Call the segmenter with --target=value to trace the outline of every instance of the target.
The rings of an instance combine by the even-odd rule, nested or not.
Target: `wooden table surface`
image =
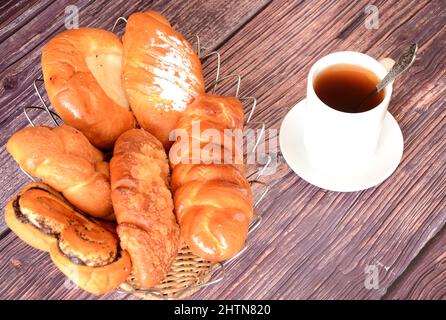
[[[3,1],[0,5],[0,160],[1,208],[28,180],[5,150],[4,145],[13,132],[28,125],[21,108],[28,105],[40,105],[32,87],[32,81],[41,74],[39,63],[42,45],[64,28],[65,9],[68,4],[75,4],[79,9],[79,25],[110,29],[116,17],[147,9],[159,10],[185,35],[199,34],[207,50],[218,49],[222,56],[222,74],[237,72],[243,76],[242,94],[258,97],[258,108],[253,120],[266,122],[267,127],[278,129],[284,116],[293,105],[305,97],[306,76],[313,62],[331,52],[345,50],[361,51],[377,58],[396,57],[407,44],[417,41],[419,45],[418,57],[411,69],[397,80],[389,110],[398,121],[404,136],[405,148],[402,161],[395,173],[379,186],[361,192],[349,193],[330,192],[310,185],[292,172],[279,153],[277,172],[261,178],[273,187],[259,207],[265,219],[251,239],[249,250],[228,268],[224,281],[200,291],[191,298],[204,299],[446,299],[446,120],[445,95],[446,81],[446,1],[377,0],[372,2],[379,10],[379,28],[366,29],[366,7],[371,1],[285,1],[253,0],[125,1]],[[2,215],[0,219],[0,299],[95,299],[92,295],[66,285],[64,276],[55,268],[46,254],[28,247],[7,228]],[[366,266],[374,266],[378,272],[378,288],[366,289]],[[133,299],[121,293],[115,292],[98,298],[103,299]],[[211,62],[204,65],[205,78],[209,79],[216,67]],[[44,115],[33,114],[34,121],[41,124],[51,124]],[[230,93],[227,85],[221,93]]]

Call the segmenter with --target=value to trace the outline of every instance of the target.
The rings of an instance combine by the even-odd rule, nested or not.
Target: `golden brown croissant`
[[[179,243],[179,229],[173,211],[173,202],[169,187],[169,167],[166,155],[162,145],[155,137],[142,129],[133,129],[120,136],[115,145],[113,157],[110,163],[112,194],[112,199],[118,226],[117,230],[120,238],[122,248],[129,252],[132,263],[132,273],[130,281],[134,286],[143,289],[148,289],[159,283],[166,275],[177,254]]]
[[[127,252],[121,250],[119,246],[119,240],[115,232],[111,232],[100,224],[89,219],[77,212],[53,189],[42,183],[31,183],[24,187],[21,192],[8,203],[5,209],[5,221],[12,231],[20,238],[28,244],[36,248],[50,253],[52,260],[63,273],[83,289],[97,295],[105,293],[118,287],[130,275],[131,265],[130,258]]]
[[[173,143],[169,141],[169,134],[175,127],[178,118],[192,100],[204,91],[204,82],[200,60],[189,43],[184,39],[182,35],[175,31],[164,17],[153,10],[141,13],[134,13],[129,17],[123,39],[124,52],[123,59],[123,85],[132,110],[139,124],[162,142],[166,149]]]
[[[65,123],[78,129],[87,137],[92,144],[99,148],[106,149],[110,148],[121,133],[134,127],[134,118],[129,108],[121,82],[122,58],[123,49],[122,44],[118,37],[112,33],[104,30],[91,28],[81,28],[62,32],[49,41],[43,49],[42,58],[42,70],[46,89],[50,101]]]
[[[108,163],[104,161],[104,154],[92,146],[84,135],[79,131],[66,125],[53,128],[45,127],[33,127],[25,128],[15,133],[9,140],[6,147],[8,151],[23,169],[31,175],[41,179],[46,183],[63,194],[68,201],[84,212],[98,218],[113,219],[113,210],[111,200]]]
[[[177,128],[185,130],[188,134],[187,138],[181,135],[171,148],[169,156],[173,170],[172,177],[175,210],[183,239],[195,254],[210,261],[221,261],[231,258],[241,250],[246,240],[248,227],[253,215],[252,195],[249,184],[243,175],[244,166],[234,154],[244,149],[240,146],[227,146],[228,141],[232,144],[235,140],[223,140],[223,129],[243,129],[243,107],[236,98],[210,95],[202,95],[189,105],[178,122]],[[220,160],[229,160],[219,155],[215,157],[209,156],[199,159],[193,155],[194,148],[181,148],[185,145],[190,145],[198,141],[197,145],[201,152],[210,145],[217,145],[216,150],[228,150],[230,163],[225,163]],[[214,137],[220,137],[220,144],[212,139],[203,138],[202,126],[204,130],[215,129],[217,133]],[[191,123],[195,121],[201,124],[199,134],[193,133]],[[179,159],[184,162],[172,163]],[[212,163],[207,160],[217,160]]]

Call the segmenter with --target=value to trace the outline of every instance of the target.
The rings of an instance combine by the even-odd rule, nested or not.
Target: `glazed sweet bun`
[[[177,139],[169,151],[169,158],[172,169],[172,189],[174,193],[174,206],[182,237],[194,254],[209,261],[223,261],[235,256],[244,246],[247,236],[249,224],[253,217],[253,201],[250,186],[244,175],[243,150],[242,146],[234,144],[234,139],[223,139],[231,133],[243,129],[244,112],[241,103],[234,97],[227,97],[205,94],[197,98],[186,109],[177,124]],[[201,125],[199,129],[193,128],[197,123]],[[212,135],[206,136],[205,131],[212,132]]]
[[[153,11],[130,14],[123,39],[124,52],[123,61],[123,85],[132,110],[140,126],[152,134],[161,141],[166,149],[170,148],[169,134],[174,128],[179,117],[193,99],[204,92],[204,83],[202,72],[201,62],[192,47],[184,37],[173,29],[168,21],[161,15]]]
[[[66,125],[62,125],[54,128],[39,126],[23,128],[14,134],[8,141],[6,149],[23,169],[31,175],[40,179],[58,191],[63,193],[64,197],[83,212],[95,217],[109,220],[114,219],[110,190],[109,169],[108,162],[104,161],[104,154],[93,146],[82,133],[72,127]]]
[[[235,168],[243,174],[245,170],[243,160],[243,155],[232,143],[231,148],[228,148],[224,145],[215,143],[195,141],[192,137],[191,139],[179,141],[174,143],[169,152],[169,161],[173,172],[175,172],[177,166],[185,164],[203,165],[204,164],[226,164]]]
[[[120,39],[112,33],[104,30],[91,28],[82,28],[65,31],[55,36],[44,46],[41,61],[45,87],[50,101],[65,123],[81,131],[89,140],[95,146],[102,149],[110,149],[121,133],[134,127],[135,122],[123,90],[121,81],[123,48]]]
[[[178,164],[172,173],[171,184],[172,192],[174,192],[183,185],[191,181],[224,180],[236,184],[245,189],[249,199],[252,199],[252,194],[250,186],[248,182],[241,172],[237,168],[233,166],[214,164]]]
[[[31,183],[23,188],[21,192],[8,203],[5,209],[5,221],[12,231],[20,238],[28,244],[36,248],[50,253],[52,260],[61,271],[75,283],[83,289],[94,294],[103,294],[116,288],[130,275],[131,263],[128,253],[120,249],[117,233],[104,228],[101,224],[89,219],[78,212],[70,205],[53,189],[42,183]]]
[[[243,131],[244,113],[243,106],[237,98],[233,97],[226,97],[209,94],[203,94],[196,98],[186,109],[182,114],[176,125],[176,129],[174,134],[176,138],[176,142],[169,151],[169,158],[172,169],[175,169],[176,165],[180,163],[185,164],[208,164],[212,163],[227,164],[233,166],[244,173],[243,156]]]
[[[234,183],[218,179],[202,181],[197,180],[188,182],[176,190],[174,200],[178,222],[181,228],[182,235],[192,252],[209,261],[224,261],[236,255],[243,247],[245,243],[249,224],[253,215],[252,203],[245,189]]]
[[[242,129],[244,121],[244,110],[242,104],[236,97],[226,96],[220,96],[206,93],[196,98],[185,111],[181,119],[182,123],[195,121],[206,122],[206,121],[211,122],[217,127],[221,127],[229,129]],[[181,127],[179,124],[177,127]]]

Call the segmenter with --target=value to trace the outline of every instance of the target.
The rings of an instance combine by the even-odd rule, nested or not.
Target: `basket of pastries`
[[[42,49],[41,64],[45,89],[53,111],[45,107],[52,117],[56,115],[64,122],[53,127],[33,125],[15,132],[7,142],[6,149],[22,170],[33,179],[5,206],[5,220],[10,229],[22,240],[38,250],[47,252],[57,268],[76,285],[92,294],[99,295],[118,289],[146,299],[185,298],[204,286],[220,281],[223,275],[225,264],[243,251],[249,231],[255,220],[253,195],[243,160],[238,157],[240,146],[227,136],[228,130],[243,130],[246,118],[243,105],[238,97],[220,96],[206,91],[200,58],[191,43],[175,30],[166,18],[154,11],[134,13],[128,17],[122,38],[109,31],[93,28],[82,28],[63,31],[48,41]],[[219,144],[203,133],[208,128],[217,133]],[[228,153],[233,161],[226,161]]]

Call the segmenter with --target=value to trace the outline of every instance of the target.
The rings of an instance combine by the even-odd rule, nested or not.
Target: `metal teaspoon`
[[[409,68],[415,60],[416,54],[418,47],[416,43],[409,46],[398,59],[395,63],[391,69],[387,74],[377,85],[362,101],[359,105],[360,108],[370,97],[379,92],[383,89],[398,76]]]

